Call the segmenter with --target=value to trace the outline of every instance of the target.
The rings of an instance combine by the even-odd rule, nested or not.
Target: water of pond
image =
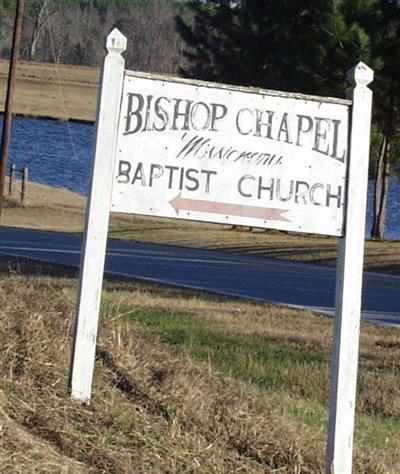
[[[19,167],[24,166],[29,166],[29,176],[32,181],[56,187],[65,187],[74,192],[84,195],[88,193],[91,154],[94,130],[91,124],[67,123],[49,120],[39,120],[23,118],[15,118],[13,122],[12,136],[10,149],[9,164],[14,163]],[[385,238],[392,240],[400,240],[400,184],[400,180],[393,178],[390,185],[388,212]],[[366,237],[369,236],[372,223],[372,195],[373,185],[372,180],[369,184]],[[2,117],[0,117],[0,127],[2,123]]]

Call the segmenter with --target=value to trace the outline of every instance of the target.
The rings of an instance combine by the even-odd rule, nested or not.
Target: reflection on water
[[[14,163],[19,167],[26,165],[29,166],[29,176],[32,181],[56,187],[64,187],[83,195],[87,195],[89,183],[90,164],[94,127],[88,124],[68,123],[49,120],[39,120],[23,118],[15,118],[13,122],[12,136],[10,149],[9,164]],[[400,206],[400,179],[391,179],[389,195],[389,201],[386,228],[386,238],[392,240],[400,240],[400,214],[398,210]],[[372,220],[373,183],[369,182],[369,186],[366,236],[370,235]],[[0,117],[0,127],[2,123],[2,117]]]
[[[391,178],[389,188],[388,205],[385,229],[385,238],[389,240],[400,240],[400,215],[399,211],[400,207],[400,179],[396,178]],[[368,191],[367,218],[367,229],[366,236],[369,237],[371,233],[373,218],[373,200],[374,182],[370,180],[369,182]]]

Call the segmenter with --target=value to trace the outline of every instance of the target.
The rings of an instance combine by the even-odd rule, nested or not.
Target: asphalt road
[[[141,243],[133,243],[110,239],[107,247],[106,272],[111,274],[181,287],[205,290],[205,291],[288,306],[301,307],[332,315],[334,303],[335,268],[324,266],[281,260],[250,257],[213,251],[195,250],[171,246]],[[0,253],[20,257],[72,266],[80,266],[81,237],[59,233],[25,230],[2,227],[0,231]],[[367,321],[400,327],[400,277],[373,273],[365,273],[363,295],[363,319]]]

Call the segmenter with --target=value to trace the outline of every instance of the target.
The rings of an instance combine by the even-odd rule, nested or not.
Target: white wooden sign
[[[115,177],[112,196],[112,211],[222,223],[227,223],[329,235],[342,235],[347,163],[349,101],[254,90],[141,74],[125,71],[118,132],[116,161],[114,171]]]
[[[373,71],[361,62],[349,73],[348,78],[353,87],[345,100],[309,96],[181,80],[125,71],[121,53],[126,49],[126,39],[116,28],[107,38],[107,55],[104,61],[99,98],[90,195],[88,199],[70,377],[71,398],[83,403],[90,402],[109,216],[111,211],[236,224],[340,236],[336,291],[334,339],[326,469],[326,473],[351,474],[352,456],[361,300],[362,275],[372,94],[367,85],[373,80]]]

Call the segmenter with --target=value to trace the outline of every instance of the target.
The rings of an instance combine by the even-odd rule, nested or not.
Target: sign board
[[[146,75],[127,71],[124,75],[121,111],[119,117],[117,148],[111,210],[121,212],[277,229],[339,236],[343,234],[343,226],[349,119],[349,101],[266,91]]]
[[[109,217],[112,211],[262,227],[339,236],[339,254],[337,271],[334,338],[329,416],[326,473],[351,474],[360,317],[372,93],[367,86],[373,80],[373,71],[361,62],[347,74],[352,87],[346,100],[316,97],[182,80],[125,71],[121,53],[126,49],[126,38],[115,28],[108,37],[99,97],[90,195],[87,206],[70,377],[71,397],[82,403],[90,402]]]

